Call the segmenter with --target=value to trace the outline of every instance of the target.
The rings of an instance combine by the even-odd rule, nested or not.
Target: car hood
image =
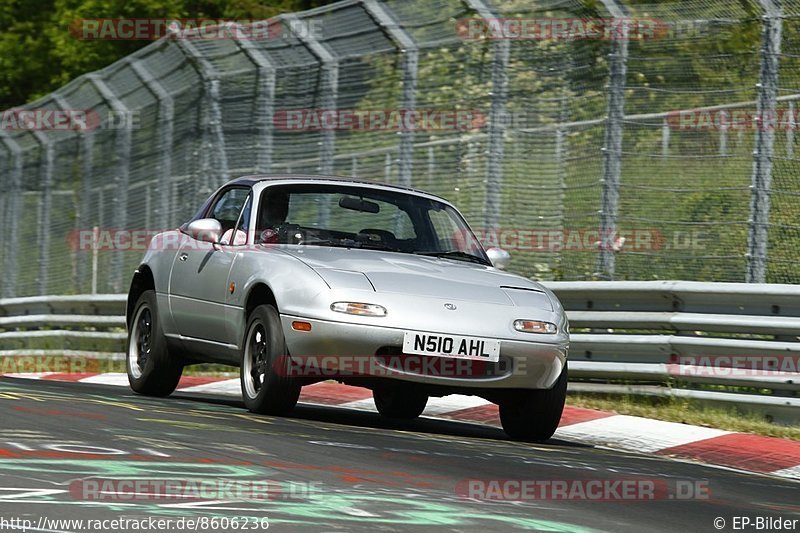
[[[306,246],[283,249],[317,272],[332,289],[362,289],[385,293],[396,293],[452,300],[467,300],[499,305],[535,307],[553,311],[552,303],[541,285],[531,280],[490,267],[463,261],[400,253],[340,248],[329,248]]]

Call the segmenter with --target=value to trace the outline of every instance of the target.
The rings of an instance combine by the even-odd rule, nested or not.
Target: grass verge
[[[621,414],[689,424],[731,431],[757,434],[765,436],[786,438],[800,441],[800,427],[776,425],[755,414],[741,412],[734,407],[727,408],[706,405],[690,399],[669,397],[618,395],[578,392],[569,392],[566,403],[571,406],[615,412]]]

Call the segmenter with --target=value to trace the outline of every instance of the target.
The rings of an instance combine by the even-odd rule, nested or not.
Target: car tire
[[[387,418],[402,419],[411,419],[416,418],[421,415],[427,404],[428,396],[418,391],[405,387],[400,386],[396,387],[384,387],[373,389],[373,396],[374,402],[379,413]]]
[[[182,375],[183,365],[182,361],[174,357],[170,356],[160,322],[155,291],[147,290],[142,293],[136,302],[129,329],[127,344],[126,369],[131,389],[136,392],[147,396],[165,397],[174,392]]]
[[[249,316],[241,351],[240,380],[243,399],[247,409],[254,413],[276,415],[287,414],[296,404],[300,395],[301,386],[297,379],[287,375],[288,369],[287,361],[288,351],[278,312],[273,305],[264,304],[255,308]]]
[[[560,375],[552,389],[526,391],[523,396],[501,402],[499,408],[500,419],[503,428],[507,435],[515,440],[539,442],[548,440],[555,433],[562,415],[566,397],[568,374],[566,363]]]

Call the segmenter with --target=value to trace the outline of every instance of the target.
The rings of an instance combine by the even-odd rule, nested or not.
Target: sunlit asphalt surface
[[[714,518],[725,519],[724,531],[733,531],[734,517],[800,518],[800,483],[669,460],[588,447],[558,440],[538,445],[510,442],[499,429],[466,423],[429,419],[392,423],[373,413],[300,404],[289,418],[250,415],[238,401],[178,393],[167,399],[143,398],[122,387],[0,378],[0,518],[30,519],[35,527],[41,517],[64,519],[165,518],[237,518],[241,524],[216,531],[259,531],[269,522],[269,531],[506,531],[513,530],[566,531],[715,531]],[[684,500],[679,493],[657,491],[655,500],[586,501],[578,498],[516,501],[487,501],[466,498],[467,480],[505,480],[588,481],[652,480],[660,487],[707,487],[709,494]],[[140,479],[268,481],[279,489],[267,498],[158,500],[124,494],[102,499],[82,491],[81,479]],[[7,523],[3,531],[18,531]],[[78,528],[50,529],[77,532]]]

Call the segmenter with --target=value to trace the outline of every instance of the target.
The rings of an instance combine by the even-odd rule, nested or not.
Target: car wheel
[[[421,415],[425,408],[428,400],[428,396],[417,391],[399,386],[401,387],[389,387],[377,388],[373,390],[373,396],[376,407],[378,411],[381,415],[389,418],[404,419],[412,419]]]
[[[526,391],[523,396],[509,400],[500,403],[499,410],[500,418],[503,429],[512,439],[527,441],[544,441],[548,439],[555,433],[562,415],[566,397],[568,372],[566,364],[559,378],[551,389]]]
[[[169,354],[159,319],[155,291],[149,290],[143,292],[136,303],[128,335],[127,346],[126,369],[131,389],[140,394],[163,397],[171,394],[177,386],[183,370],[183,363]]]
[[[286,367],[285,360],[288,353],[278,311],[271,305],[260,305],[251,312],[247,326],[241,354],[240,378],[242,393],[245,405],[253,413],[279,415],[288,413],[297,403],[301,387],[297,380],[280,371]]]

